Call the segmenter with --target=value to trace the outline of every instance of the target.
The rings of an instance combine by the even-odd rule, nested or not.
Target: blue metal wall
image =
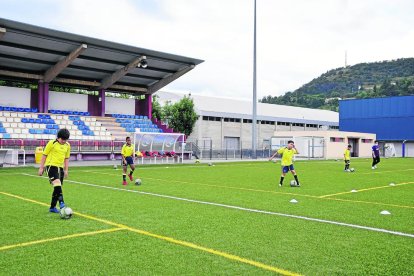
[[[339,101],[339,129],[342,131],[350,131],[372,133],[377,134],[377,140],[414,140],[414,96],[403,96],[399,97],[394,97],[367,99],[349,100]]]

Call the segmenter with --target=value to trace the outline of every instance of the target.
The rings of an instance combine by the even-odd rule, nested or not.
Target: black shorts
[[[125,157],[126,164],[123,163],[123,160],[121,160],[121,165],[124,166],[132,165],[134,164],[134,160],[132,156],[127,156],[129,157]]]
[[[57,179],[60,179],[61,184],[63,184],[64,174],[63,168],[54,166],[46,166],[46,170],[50,183]]]

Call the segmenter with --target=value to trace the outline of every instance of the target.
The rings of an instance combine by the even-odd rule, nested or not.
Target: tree
[[[195,111],[193,100],[188,96],[183,96],[185,97],[175,104],[168,102],[162,107],[161,118],[163,121],[167,123],[169,127],[174,129],[175,132],[183,133],[188,136],[192,133],[195,124],[198,118],[198,116]]]
[[[163,116],[162,115],[163,111],[161,106],[157,99],[158,99],[158,96],[156,95],[154,95],[152,99],[152,117],[158,119],[156,120],[161,120]]]

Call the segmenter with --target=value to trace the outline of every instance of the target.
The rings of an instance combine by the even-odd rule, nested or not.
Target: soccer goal
[[[0,149],[0,167],[14,166],[25,165],[25,152],[24,150],[16,149]],[[22,160],[22,164],[19,164],[19,155],[21,152],[23,156]]]
[[[287,146],[289,140],[293,140],[295,142],[295,146],[299,153],[296,157],[305,158],[315,158],[320,159],[325,158],[325,141],[323,137],[307,136],[299,136],[281,137],[283,136],[275,137],[276,136],[270,138],[270,145],[272,152],[282,147]]]
[[[182,163],[185,158],[186,154],[192,154],[185,151],[185,135],[180,133],[158,133],[138,132],[133,134],[133,142],[136,154],[139,159],[140,157],[143,164],[147,159],[149,163],[161,163],[180,162]]]

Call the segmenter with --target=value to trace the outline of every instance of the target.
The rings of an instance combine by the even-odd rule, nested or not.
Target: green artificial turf
[[[66,204],[76,212],[71,220],[61,220],[58,214],[47,213],[52,190],[46,178],[37,177],[34,167],[0,169],[0,275],[38,275],[42,274],[85,275],[118,275],[123,274],[154,275],[188,274],[193,275],[218,274],[273,274],[265,266],[305,275],[363,274],[380,275],[414,275],[414,159],[383,159],[376,170],[372,170],[368,159],[354,159],[350,164],[357,172],[345,173],[341,161],[299,161],[294,164],[302,184],[300,188],[290,188],[291,174],[286,177],[283,187],[279,187],[280,165],[269,162],[218,163],[210,166],[205,163],[189,165],[155,165],[139,166],[133,177],[142,179],[142,186],[135,186],[131,181],[127,187],[122,186],[122,171],[108,166],[96,167],[72,167],[63,187]],[[17,247],[1,249],[5,246],[127,226],[121,231],[74,237]],[[405,233],[412,236],[404,236],[341,225],[331,224],[335,222]],[[293,215],[332,222],[319,222],[283,215]],[[383,210],[389,211],[392,215],[380,215]],[[11,195],[35,201],[29,202]],[[256,262],[248,265],[245,260]],[[289,203],[294,198],[298,203]]]

